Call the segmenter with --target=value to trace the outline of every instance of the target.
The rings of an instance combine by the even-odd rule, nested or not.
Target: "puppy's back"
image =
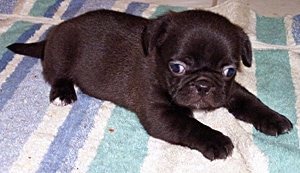
[[[136,86],[136,79],[140,78],[137,70],[144,60],[144,54],[141,40],[143,31],[149,20],[143,18],[123,13],[106,10],[99,10],[90,12],[64,22],[53,28],[48,37],[43,60],[43,71],[45,79],[51,83],[57,76],[66,78],[78,86],[85,93],[101,99],[113,101],[119,105],[126,107],[125,102],[133,102],[123,96],[132,86]]]

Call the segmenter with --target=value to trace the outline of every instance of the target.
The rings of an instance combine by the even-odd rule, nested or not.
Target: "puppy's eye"
[[[236,67],[235,67],[231,65],[229,66],[227,66],[223,68],[223,76],[228,77],[228,78],[233,77],[236,73]]]
[[[186,64],[180,61],[173,61],[169,62],[169,67],[171,71],[172,72],[177,75],[183,75],[185,72]]]

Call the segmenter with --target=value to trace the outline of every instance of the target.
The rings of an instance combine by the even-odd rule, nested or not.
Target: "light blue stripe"
[[[78,169],[74,167],[76,166],[76,161],[76,159],[77,161],[79,149],[83,147],[84,143],[88,137],[88,135],[93,127],[95,123],[94,120],[99,110],[99,109],[103,103],[103,101],[84,95],[84,98],[81,98],[83,102],[90,102],[89,106],[87,109],[85,114],[80,115],[80,112],[82,107],[81,106],[75,107],[73,112],[78,116],[83,116],[83,120],[74,133],[71,140],[70,141],[69,146],[69,150],[67,154],[60,163],[56,162],[60,164],[59,167],[58,172],[71,172],[72,169]],[[76,125],[78,124],[74,124],[72,125]]]
[[[146,3],[133,2],[129,4],[127,10],[124,12],[126,13],[133,14],[131,15],[141,16],[144,11],[150,6],[148,5],[150,4]]]
[[[254,54],[256,62],[257,95],[261,100],[271,108],[289,118],[294,125],[296,125],[297,117],[295,106],[296,102],[296,97],[292,80],[289,59],[288,51],[273,50],[269,51],[260,51],[256,50]],[[254,138],[255,144],[269,157],[269,167],[270,173],[287,172],[296,172],[300,170],[300,159],[295,159],[300,157],[300,153],[299,144],[298,131],[295,127],[289,134],[282,135],[278,137],[267,136],[254,130]]]
[[[84,0],[72,0],[68,6],[67,10],[64,13],[61,18],[62,20],[66,20],[75,16],[78,11],[83,7],[84,3],[86,3],[86,1]]]
[[[88,136],[88,134],[94,125],[94,119],[102,103],[102,101],[95,99],[83,94],[79,91],[77,95],[79,100],[75,102],[72,108],[70,113],[65,121],[59,129],[57,134],[55,138],[51,144],[49,149],[47,153],[44,157],[37,172],[43,173],[47,172],[70,172],[75,166],[75,162],[77,158],[78,151],[83,145]]]
[[[90,1],[86,1],[82,8],[81,8],[77,14],[82,14],[88,11],[96,10],[101,9],[111,9],[113,5],[114,5],[117,0],[88,0]]]
[[[19,85],[29,72],[33,66],[34,65],[38,62],[38,59],[28,57],[26,58],[25,58],[20,62],[15,70],[6,80],[1,86],[0,99],[0,110],[3,108],[6,103],[10,100],[14,93],[19,87]]]
[[[117,106],[113,111],[113,112],[105,130],[104,137],[98,149],[97,154],[90,166],[88,172],[93,173],[135,173],[139,172],[142,165],[144,159],[147,154],[147,144],[149,139],[148,135],[140,123],[136,115],[135,114]]]
[[[292,27],[292,31],[294,38],[296,44],[299,45],[300,45],[300,14],[295,16],[294,15]]]
[[[16,4],[17,0],[1,0],[0,3],[0,13],[11,14],[13,11]]]

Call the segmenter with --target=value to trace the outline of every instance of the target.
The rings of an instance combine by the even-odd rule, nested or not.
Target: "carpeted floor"
[[[299,172],[300,166],[299,132],[300,118],[300,46],[300,16],[288,16],[281,18],[269,18],[256,14],[245,6],[232,0],[213,8],[208,9],[226,16],[235,23],[243,27],[249,35],[253,44],[254,58],[254,64],[252,68],[242,70],[238,76],[238,81],[244,85],[270,107],[287,116],[294,123],[294,129],[288,134],[277,137],[270,137],[258,132],[249,125],[235,119],[223,108],[210,112],[195,112],[197,119],[231,137],[235,146],[233,155],[225,160],[210,161],[206,159],[198,152],[187,148],[169,144],[163,141],[150,137],[145,131],[134,114],[109,102],[95,99],[84,94],[78,89],[78,101],[71,106],[59,107],[50,104],[48,97],[50,87],[43,79],[39,60],[14,54],[6,49],[7,45],[16,42],[33,42],[44,39],[49,28],[62,21],[91,10],[103,8],[121,11],[148,18],[152,18],[169,10],[180,11],[189,9],[181,7],[161,6],[153,4],[112,0],[91,0],[87,1],[77,0],[5,0],[0,2],[0,164],[0,172],[42,172],[60,172],[141,173],[201,172],[244,173],[250,172],[261,173]]]

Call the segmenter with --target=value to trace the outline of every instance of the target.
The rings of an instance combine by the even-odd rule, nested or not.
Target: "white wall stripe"
[[[94,120],[95,122],[94,127],[89,134],[87,139],[85,142],[84,146],[80,149],[78,153],[78,157],[76,163],[76,167],[71,172],[76,173],[87,172],[90,164],[94,158],[96,156],[98,147],[102,140],[104,136],[105,129],[110,117],[112,112],[115,107],[116,106],[112,103],[107,101],[104,101],[104,102],[99,110],[97,115],[96,115]]]
[[[14,173],[20,172],[24,172],[28,173],[31,172],[35,172],[38,170],[40,162],[42,161],[43,157],[47,152],[53,140],[57,133],[59,128],[65,120],[69,113],[72,106],[70,105],[63,107],[56,106],[51,104],[45,114],[42,121],[38,126],[36,130],[32,133],[30,137],[23,147],[18,158],[11,167],[9,172]],[[37,146],[36,148],[32,148],[33,146]]]

